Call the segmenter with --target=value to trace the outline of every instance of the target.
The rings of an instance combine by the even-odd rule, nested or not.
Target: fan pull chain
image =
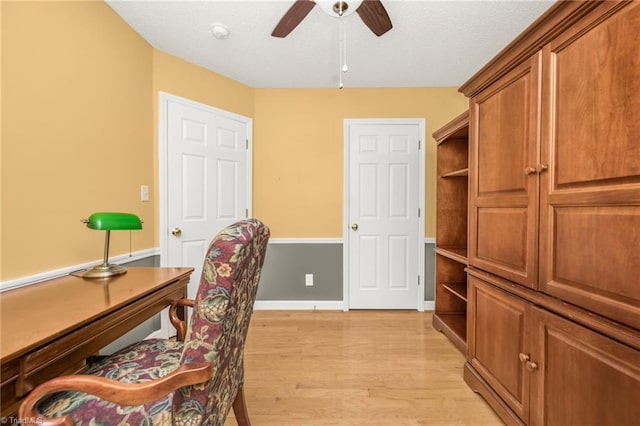
[[[339,48],[339,56],[340,54],[339,63],[340,68],[339,71],[339,89],[343,89],[344,86],[342,78],[342,74],[348,72],[347,57],[347,49],[346,26],[346,22],[343,17],[340,19],[341,23],[341,32]]]
[[[347,71],[348,73],[347,58],[347,35],[346,26],[346,22],[343,18],[342,22],[343,40],[343,57],[342,62],[343,60],[342,72],[346,73]]]

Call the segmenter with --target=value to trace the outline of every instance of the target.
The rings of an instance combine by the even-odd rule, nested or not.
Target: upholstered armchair
[[[187,425],[223,425],[232,405],[239,425],[249,425],[243,390],[243,362],[244,346],[269,236],[269,229],[257,219],[247,219],[227,227],[215,237],[208,248],[195,301],[182,299],[173,303],[170,312],[171,320],[177,330],[176,340],[152,339],[135,343],[103,360],[88,370],[87,374],[58,377],[43,384],[32,391],[20,407],[20,419],[34,419],[38,424],[93,425],[159,425],[164,424]],[[177,317],[178,306],[193,307],[191,318],[187,326]]]

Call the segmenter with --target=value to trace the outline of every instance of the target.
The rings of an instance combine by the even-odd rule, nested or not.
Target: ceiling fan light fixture
[[[210,29],[214,37],[219,40],[225,40],[229,37],[230,33],[229,29],[224,24],[218,23],[213,23],[210,25]]]
[[[362,0],[316,0],[316,4],[327,14],[333,17],[344,17],[348,16],[356,11],[362,2]]]

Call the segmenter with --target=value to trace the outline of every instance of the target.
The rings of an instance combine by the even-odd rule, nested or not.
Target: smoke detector
[[[210,25],[210,29],[213,35],[216,39],[223,40],[227,39],[229,37],[230,33],[229,29],[223,24],[219,23],[213,23]]]

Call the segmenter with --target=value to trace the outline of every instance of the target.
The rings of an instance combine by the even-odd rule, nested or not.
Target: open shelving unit
[[[468,181],[469,167],[468,158],[469,117],[468,110],[432,134],[437,143],[437,178],[436,243],[435,312],[433,316],[433,327],[442,332],[464,353],[466,352],[467,282],[467,276],[465,270],[468,264],[467,249],[468,207]]]

